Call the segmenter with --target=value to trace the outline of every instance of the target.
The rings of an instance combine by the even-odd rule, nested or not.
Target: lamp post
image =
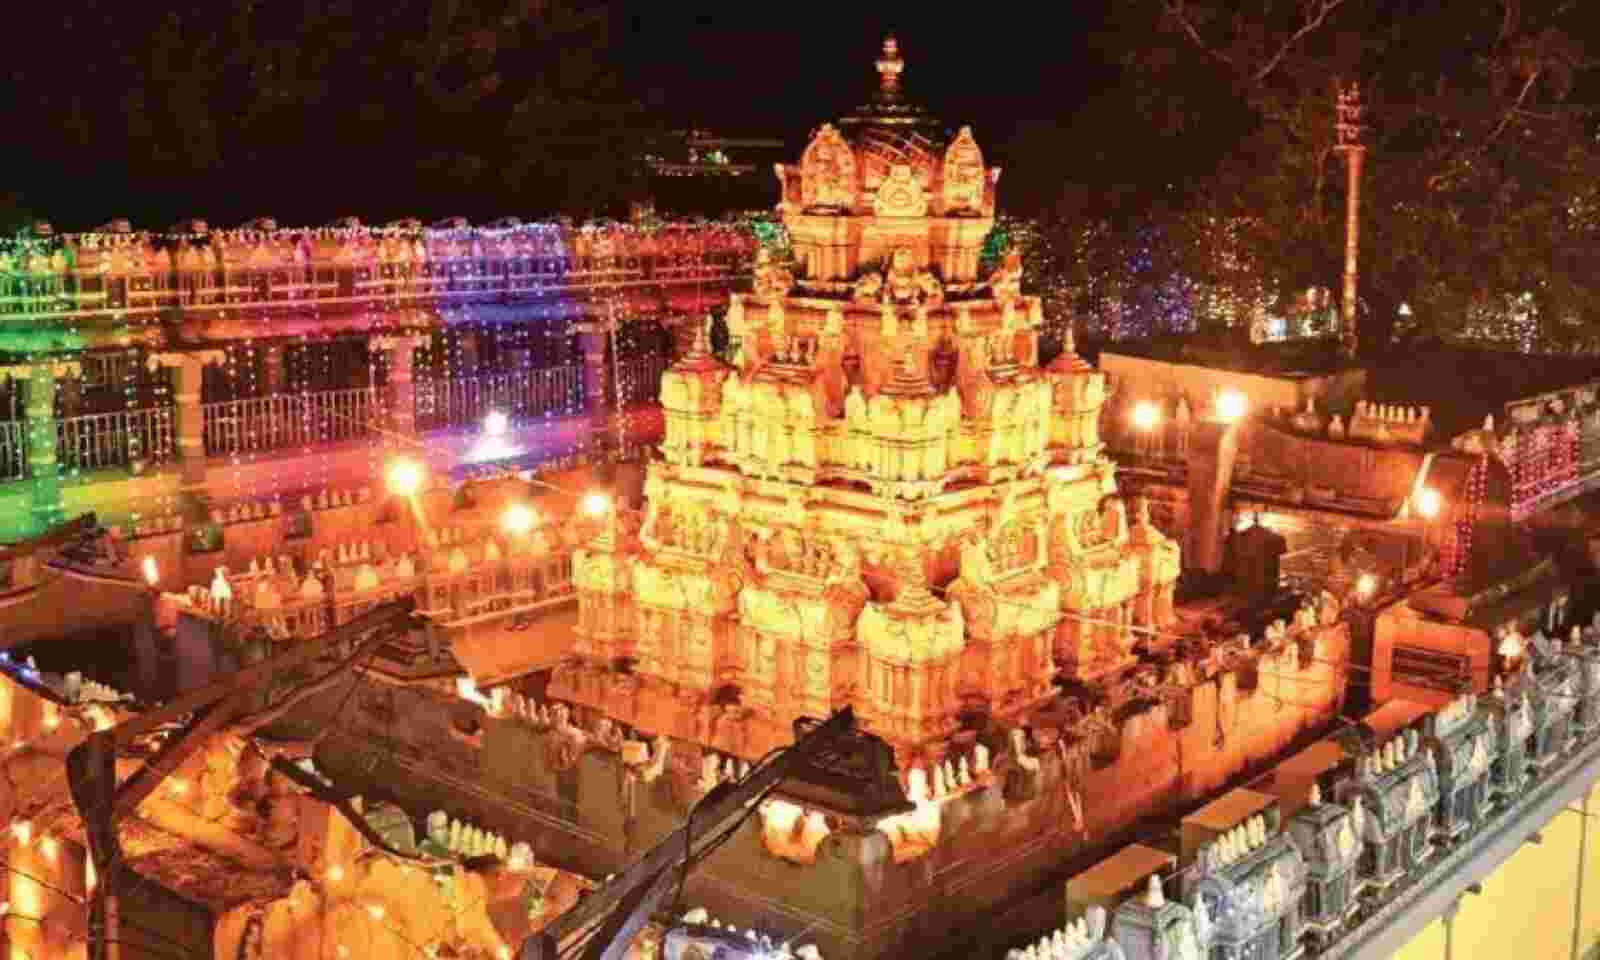
[[[1346,244],[1343,283],[1342,321],[1340,331],[1340,349],[1344,359],[1354,359],[1359,342],[1357,328],[1357,305],[1360,185],[1363,161],[1366,148],[1362,141],[1364,111],[1358,85],[1352,84],[1337,91],[1336,145],[1334,150],[1345,155],[1347,166]]]

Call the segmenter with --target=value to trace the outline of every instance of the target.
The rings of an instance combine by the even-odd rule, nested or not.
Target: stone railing
[[[375,418],[381,418],[381,397],[373,387],[279,395],[202,404],[206,455],[215,456],[285,449],[363,439],[373,432]]]

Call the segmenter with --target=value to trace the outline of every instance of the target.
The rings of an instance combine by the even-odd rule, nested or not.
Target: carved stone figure
[[[943,198],[946,213],[961,211],[978,211],[982,208],[984,189],[984,170],[982,153],[977,144],[969,127],[963,126],[955,139],[946,150],[943,172]]]
[[[801,165],[802,187],[802,202],[808,208],[848,208],[853,204],[856,167],[854,153],[838,131],[830,124],[824,124],[817,132],[802,156]]]
[[[874,213],[880,217],[910,218],[926,216],[928,206],[928,199],[921,183],[908,164],[896,164],[891,169],[889,175],[878,188],[874,204]]]
[[[1004,261],[991,275],[988,282],[993,297],[1000,301],[1010,301],[1020,297],[1023,272],[1022,258],[1020,252],[1012,251],[1007,253]]]
[[[763,247],[758,250],[753,272],[752,291],[756,296],[772,299],[781,299],[787,296],[795,285],[794,275],[787,267],[774,261],[769,250]]]

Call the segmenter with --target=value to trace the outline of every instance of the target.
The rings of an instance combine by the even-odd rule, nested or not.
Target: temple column
[[[1231,485],[1238,444],[1238,429],[1236,423],[1208,420],[1194,424],[1191,431],[1187,474],[1190,505],[1190,521],[1183,555],[1187,566],[1213,574],[1222,571],[1223,515]]]
[[[203,371],[205,366],[225,363],[225,353],[219,349],[151,354],[147,361],[153,367],[158,366],[172,369],[174,378],[173,390],[176,416],[176,448],[185,492],[203,491],[206,483],[206,460],[202,398]]]
[[[30,503],[29,529],[36,533],[41,533],[61,523],[65,518],[58,467],[58,441],[55,403],[58,377],[70,373],[75,365],[59,364],[49,361],[33,363],[28,371],[24,409],[26,434],[25,449],[29,475]]]
[[[411,437],[417,434],[414,371],[414,352],[428,340],[422,335],[398,336],[386,335],[372,338],[369,343],[369,351],[387,351],[387,381],[384,398],[388,409],[388,428],[400,436]]]

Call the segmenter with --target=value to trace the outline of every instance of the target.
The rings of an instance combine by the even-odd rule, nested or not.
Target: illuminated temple
[[[778,167],[794,266],[758,257],[749,294],[733,294],[727,324],[737,346],[731,365],[710,356],[703,338],[662,377],[665,436],[647,474],[643,514],[611,509],[572,561],[579,615],[568,648],[540,693],[561,711],[545,736],[569,747],[531,753],[556,760],[535,777],[573,786],[572,807],[544,842],[603,868],[683,817],[698,797],[792,739],[795,721],[849,707],[894,751],[893,782],[819,792],[798,785],[762,807],[761,829],[741,836],[689,880],[690,898],[739,926],[760,922],[810,930],[828,956],[887,957],[949,944],[988,911],[1037,896],[1049,877],[1150,813],[1186,804],[1317,728],[1339,711],[1348,639],[1331,596],[1276,625],[1266,646],[1209,638],[1174,606],[1180,549],[1153,525],[1143,501],[1122,496],[1098,435],[1105,380],[1068,345],[1049,365],[1039,364],[1040,301],[1022,294],[1016,258],[981,273],[979,246],[991,227],[998,178],[968,127],[951,136],[899,92],[900,58],[892,41],[883,49],[878,96],[858,112],[817,129],[797,165]],[[1282,711],[1283,690],[1304,710]],[[592,749],[611,740],[617,760]]]
[[[1183,352],[1103,350],[1092,364],[1023,286],[1020,253],[992,254],[998,181],[972,128],[949,128],[904,94],[905,59],[886,41],[869,102],[813,132],[796,164],[778,164],[778,221],[719,224],[276,226],[34,237],[0,267],[13,418],[0,426],[0,774],[0,952],[9,958],[77,960],[117,942],[121,960],[205,955],[220,960],[509,960],[582,904],[611,897],[660,840],[755,781],[774,754],[848,707],[861,730],[794,768],[694,870],[626,951],[627,960],[883,960],[909,956],[1047,960],[1378,960],[1453,925],[1474,886],[1539,889],[1595,815],[1559,818],[1600,776],[1600,620],[1592,590],[1600,546],[1600,388],[1587,368],[1532,375],[1487,397],[1431,402],[1363,369],[1238,368]],[[1529,956],[1555,956],[1550,907],[1517,920],[1486,896],[1463,930],[1526,939]],[[109,834],[121,848],[114,885],[93,858]],[[664,335],[643,348],[629,331],[653,317]]]
[[[734,296],[728,326],[741,345],[734,367],[719,363],[700,345],[662,378],[665,437],[645,483],[648,506],[637,530],[623,520],[575,561],[580,605],[573,664],[555,673],[550,695],[608,712],[615,720],[753,758],[787,740],[794,720],[851,704],[903,759],[937,764],[956,751],[949,741],[969,712],[1010,723],[1053,696],[1053,661],[1088,682],[1127,667],[1136,626],[1159,631],[1171,623],[1177,548],[1118,493],[1096,433],[1104,379],[1069,350],[1046,369],[1038,365],[1039,301],[1020,294],[1014,265],[980,277],[979,248],[992,223],[998,169],[987,167],[969,128],[947,141],[911,124],[885,100],[840,125],[819,128],[798,166],[782,167],[783,213],[801,270],[759,262],[751,294]]]

